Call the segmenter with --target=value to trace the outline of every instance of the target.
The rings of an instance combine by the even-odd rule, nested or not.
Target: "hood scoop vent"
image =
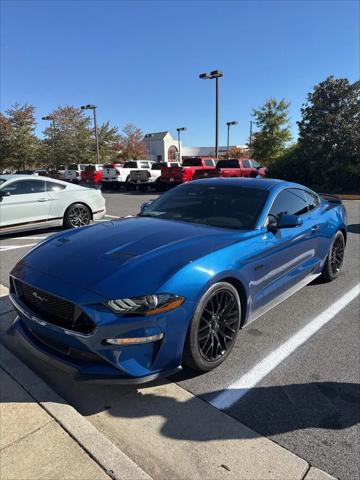
[[[137,255],[132,253],[120,251],[115,251],[109,254],[114,257],[122,257],[129,258],[136,257]]]

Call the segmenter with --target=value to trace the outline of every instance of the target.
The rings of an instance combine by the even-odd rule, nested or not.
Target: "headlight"
[[[172,294],[160,294],[156,295],[153,295],[138,297],[118,299],[106,302],[107,306],[116,313],[129,314],[152,315],[162,313],[176,308],[183,304],[185,298]]]

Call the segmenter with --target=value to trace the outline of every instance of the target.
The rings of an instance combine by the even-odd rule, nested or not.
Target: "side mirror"
[[[140,210],[142,212],[146,210],[148,206],[149,206],[154,202],[152,201],[149,201],[145,202],[141,205]]]
[[[1,191],[0,189],[0,197],[3,198],[1,197],[6,197],[10,196],[10,192],[5,190],[6,191]]]
[[[294,215],[282,214],[277,218],[273,215],[270,214],[269,217],[268,229],[271,230],[275,230],[283,228],[294,228],[302,225],[303,222],[300,216]]]

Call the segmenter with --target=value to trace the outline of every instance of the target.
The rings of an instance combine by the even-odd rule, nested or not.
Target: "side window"
[[[251,168],[251,162],[248,160],[244,160],[242,161],[243,167],[244,168]]]
[[[58,184],[60,183],[50,182],[46,181],[46,191],[50,192],[54,192],[58,191],[63,190],[66,188],[66,185]]]
[[[274,202],[271,208],[269,213],[277,217],[282,214],[298,215],[299,216],[303,214],[308,212],[308,208],[304,193],[304,191],[297,189],[288,189],[279,193]]]
[[[253,160],[251,160],[252,167],[255,168],[260,168],[261,166],[257,161]]]
[[[309,192],[305,191],[305,193],[307,200],[309,208],[309,210],[310,210],[316,209],[320,202],[318,196]]]
[[[150,163],[146,162],[142,161],[144,162],[140,162],[140,168],[146,169],[144,168],[149,168],[149,164]]]
[[[214,166],[214,161],[209,159],[208,159],[206,160],[205,161],[205,165],[208,166]]]
[[[35,193],[40,193],[45,192],[45,182],[42,180],[20,180],[10,184],[5,190],[9,192],[11,196],[12,195],[28,194]]]

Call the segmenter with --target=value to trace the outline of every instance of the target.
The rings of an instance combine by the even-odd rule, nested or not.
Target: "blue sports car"
[[[12,270],[10,280],[10,295],[18,315],[11,329],[39,358],[72,371],[79,380],[115,381],[140,383],[176,371],[182,364],[201,371],[208,371],[223,363],[233,348],[239,329],[266,312],[320,275],[326,282],[335,279],[342,264],[346,241],[346,212],[341,200],[337,196],[316,193],[298,184],[268,179],[217,178],[196,181],[184,184],[143,205],[140,213],[136,216],[58,233],[32,249]]]

